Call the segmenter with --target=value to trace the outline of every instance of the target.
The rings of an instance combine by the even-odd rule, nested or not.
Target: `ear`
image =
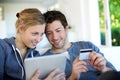
[[[22,33],[24,30],[22,26],[20,24],[17,29],[17,33]]]
[[[67,25],[65,29],[65,30],[67,34],[69,29]]]

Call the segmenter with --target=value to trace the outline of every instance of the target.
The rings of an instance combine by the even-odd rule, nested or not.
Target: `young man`
[[[67,38],[68,28],[68,24],[66,19],[64,15],[64,14],[59,11],[49,11],[45,13],[44,13],[46,24],[45,32],[48,39],[52,46],[52,48],[47,51],[44,55],[48,55],[59,54],[66,52],[68,52],[67,57],[68,57],[66,65],[65,74],[66,72],[66,79],[69,80],[97,80],[100,73],[105,72],[111,70],[115,70],[115,69],[112,64],[107,61],[103,56],[104,55],[100,52],[99,48],[90,42],[81,41],[75,42],[68,42]],[[80,51],[82,49],[92,49],[92,51],[89,56],[88,59],[84,60],[79,59],[79,54],[81,54]]]

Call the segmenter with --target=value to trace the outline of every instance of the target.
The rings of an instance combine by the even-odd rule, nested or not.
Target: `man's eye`
[[[50,35],[52,33],[50,32],[46,32],[47,35]]]
[[[57,30],[57,32],[60,32],[62,30]]]

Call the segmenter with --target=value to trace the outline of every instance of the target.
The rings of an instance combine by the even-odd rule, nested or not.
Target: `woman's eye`
[[[37,35],[39,33],[32,33],[32,35]]]
[[[43,36],[45,34],[43,33],[40,35]]]
[[[47,35],[50,35],[52,33],[50,32],[46,32]]]

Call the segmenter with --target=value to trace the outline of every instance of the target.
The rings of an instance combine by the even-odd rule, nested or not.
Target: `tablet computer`
[[[59,70],[59,72],[63,72],[65,70],[66,60],[66,56],[62,54],[57,54],[55,55],[50,55],[38,57],[30,58],[25,59],[25,68],[26,76],[26,80],[30,80],[31,76],[32,77],[36,70],[40,70],[40,74],[39,79],[43,79],[44,78],[52,71],[56,68],[60,69]]]

